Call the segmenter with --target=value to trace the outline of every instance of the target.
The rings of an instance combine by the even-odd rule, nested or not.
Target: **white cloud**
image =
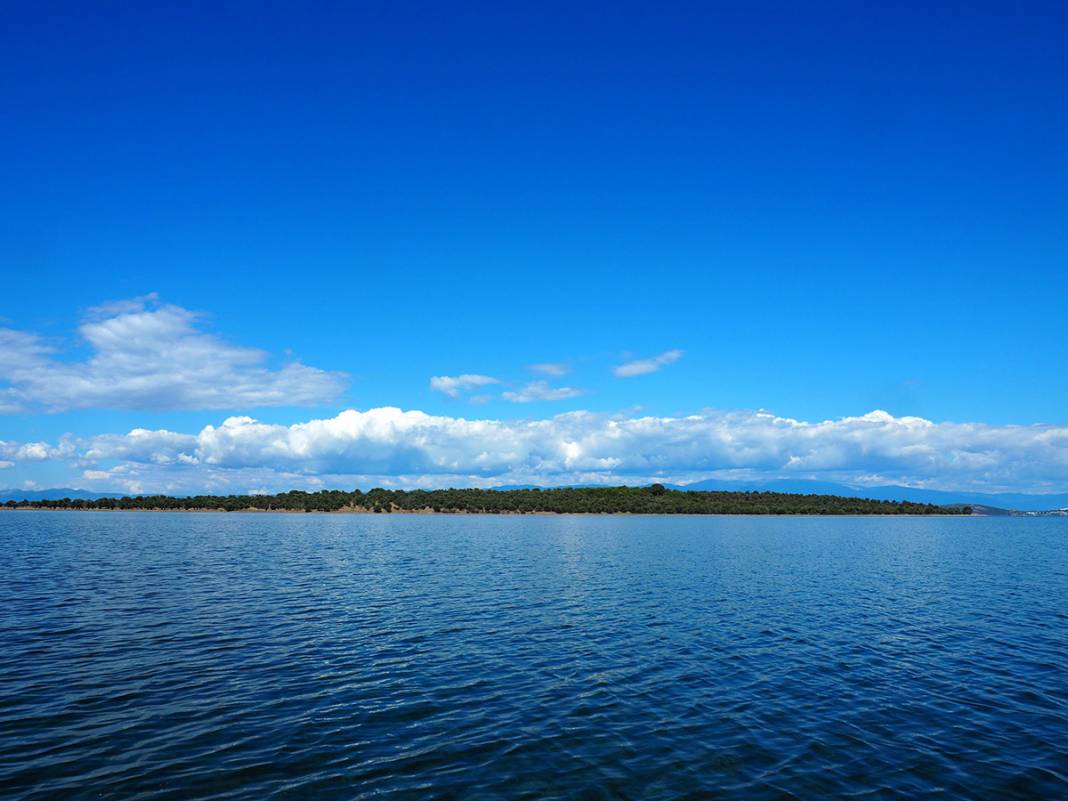
[[[458,398],[462,392],[472,389],[499,383],[497,379],[486,375],[470,374],[463,374],[458,376],[435,376],[430,379],[430,385],[431,389],[442,393],[452,398]]]
[[[8,441],[0,441],[0,456],[7,460],[18,462],[33,462],[69,458],[74,456],[76,451],[74,441],[70,436],[65,436],[54,446],[44,442],[35,442],[19,443]]]
[[[556,363],[541,363],[529,365],[529,369],[535,372],[554,377],[562,377],[570,372],[570,365],[561,361]]]
[[[15,453],[16,458],[23,461],[33,461],[44,460],[48,458],[52,449],[45,443],[38,442],[26,444],[20,447]]]
[[[0,389],[0,413],[43,408],[50,411],[86,408],[135,409],[204,409],[317,404],[335,399],[347,383],[344,375],[292,362],[274,371],[266,366],[267,354],[260,350],[234,345],[199,329],[199,315],[177,306],[156,304],[154,295],[93,308],[77,332],[93,351],[88,360],[74,361],[58,358],[54,347],[33,333],[0,328],[0,380],[8,385]]]
[[[526,403],[536,401],[552,401],[573,398],[584,394],[582,390],[571,387],[552,387],[545,381],[533,381],[517,391],[507,391],[502,394],[502,398],[517,403]]]
[[[1068,485],[1068,426],[991,426],[978,423],[937,423],[915,417],[894,417],[882,411],[819,422],[800,421],[764,412],[707,410],[685,417],[640,417],[573,412],[542,419],[511,421],[449,417],[383,407],[285,426],[260,422],[250,417],[232,417],[194,433],[139,429],[126,434],[62,440],[58,445],[3,443],[0,456],[18,462],[17,453],[70,461],[101,489],[137,482],[148,491],[243,491],[252,487],[351,486],[370,483],[397,486],[485,485],[489,484],[680,481],[734,470],[752,476],[805,477],[872,483],[874,475],[883,482],[956,489],[1063,491]]]
[[[667,351],[653,358],[640,359],[627,362],[614,368],[614,374],[621,378],[638,376],[655,372],[668,365],[677,361],[683,356],[684,351],[676,349]]]
[[[86,313],[87,320],[101,320],[126,314],[141,312],[148,306],[158,303],[159,298],[158,293],[152,292],[144,295],[132,298],[106,302],[89,308]]]

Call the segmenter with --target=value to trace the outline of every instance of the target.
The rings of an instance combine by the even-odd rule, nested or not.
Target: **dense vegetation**
[[[881,501],[825,495],[812,495],[763,492],[705,492],[670,490],[656,483],[649,487],[617,487],[493,490],[482,489],[400,490],[373,489],[367,492],[330,490],[312,493],[292,491],[275,495],[243,495],[175,497],[158,495],[87,500],[71,499],[7,502],[8,508],[123,510],[322,511],[412,512],[417,511],[485,513],[642,513],[665,514],[970,514],[970,507],[948,507],[908,502]]]

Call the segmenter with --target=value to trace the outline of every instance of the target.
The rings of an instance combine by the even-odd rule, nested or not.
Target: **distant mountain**
[[[941,505],[966,504],[1010,510],[1031,511],[1050,511],[1068,506],[1068,493],[1050,494],[961,492],[923,489],[891,485],[860,487],[836,483],[807,480],[729,481],[710,479],[674,487],[689,490],[718,491],[764,491],[811,494],[824,494],[880,500],[908,501]]]
[[[124,493],[98,493],[80,489],[68,488],[49,488],[51,489],[35,490],[0,489],[0,503],[12,500],[17,501],[54,500],[66,498],[75,499],[94,500],[107,497],[121,497]]]

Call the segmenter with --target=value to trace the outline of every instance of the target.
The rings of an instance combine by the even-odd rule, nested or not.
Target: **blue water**
[[[2,512],[0,527],[0,797],[11,799],[497,799],[891,799],[1068,799],[1068,519],[406,516]]]

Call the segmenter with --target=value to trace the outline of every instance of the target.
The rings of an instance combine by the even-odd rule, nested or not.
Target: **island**
[[[291,491],[278,494],[172,496],[147,495],[82,499],[61,499],[5,502],[4,509],[271,512],[550,514],[578,513],[585,514],[820,515],[970,515],[971,507],[963,505],[946,506],[900,501],[885,501],[843,496],[770,492],[694,491],[667,488],[658,483],[643,487],[572,487],[566,488],[395,490],[376,488],[365,492],[358,490]]]

